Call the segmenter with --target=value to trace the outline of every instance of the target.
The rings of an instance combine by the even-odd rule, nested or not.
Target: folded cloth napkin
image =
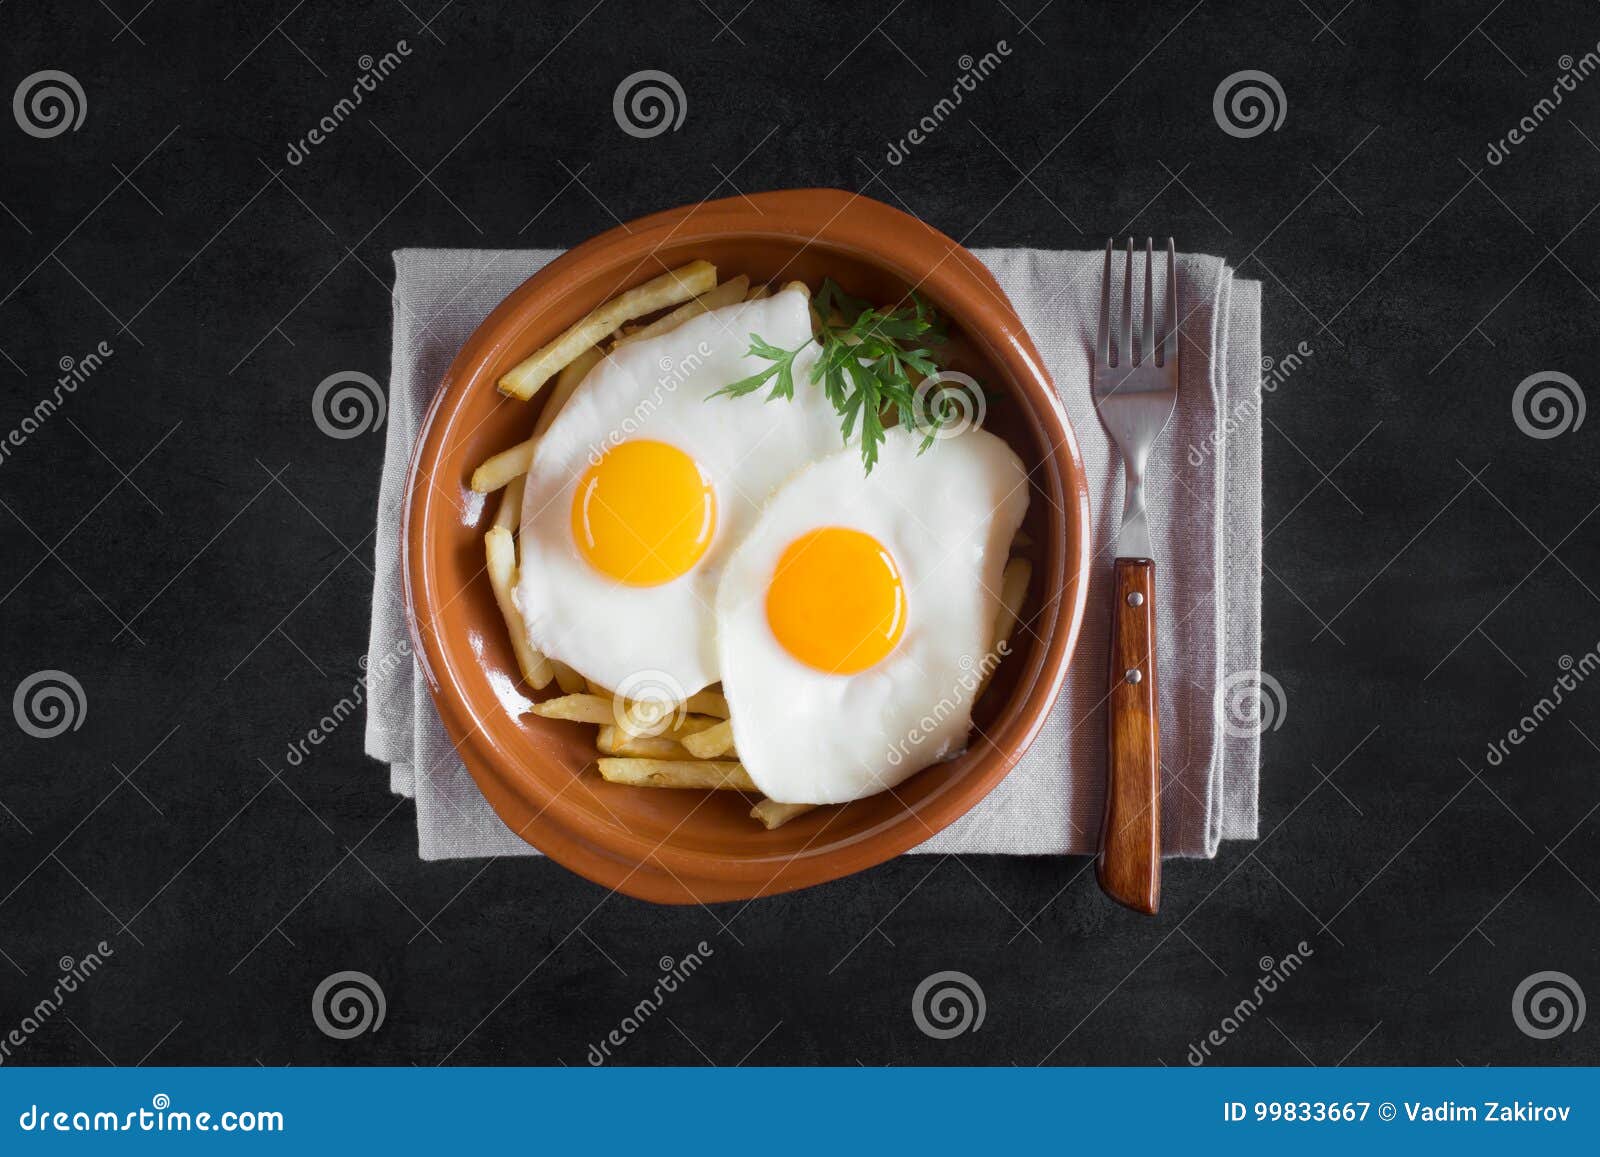
[[[1240,279],[1219,258],[1182,255],[1177,264],[1183,325],[1182,378],[1175,417],[1153,451],[1147,481],[1157,589],[1164,786],[1162,828],[1166,856],[1211,857],[1222,839],[1256,837],[1259,770],[1258,732],[1220,692],[1257,679],[1260,666],[1261,428],[1260,285]],[[1096,851],[1105,774],[1104,707],[1110,564],[1122,507],[1122,466],[1093,410],[1089,389],[1091,353],[1096,337],[1103,253],[994,249],[975,253],[993,272],[1042,352],[1079,440],[1089,478],[1095,555],[1085,623],[1063,692],[1037,740],[1000,785],[968,814],[916,850],[938,853],[1084,854]],[[395,253],[394,325],[386,449],[379,503],[370,656],[409,655],[398,551],[406,469],[422,417],[453,356],[482,319],[516,286],[559,254],[550,250],[402,250]],[[415,799],[423,859],[538,854],[500,822],[460,763],[411,661],[368,663],[366,751],[389,765],[391,790]]]

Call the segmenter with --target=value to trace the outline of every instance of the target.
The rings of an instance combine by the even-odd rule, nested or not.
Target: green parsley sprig
[[[917,397],[915,382],[939,373],[943,365],[932,347],[946,343],[948,336],[943,320],[931,305],[913,292],[909,303],[887,311],[874,309],[869,302],[849,296],[831,279],[825,279],[811,305],[820,329],[817,337],[791,350],[781,349],[752,333],[749,354],[772,363],[760,371],[723,387],[709,397],[743,397],[772,383],[765,401],[794,399],[797,356],[815,343],[821,352],[809,370],[809,383],[820,386],[840,417],[843,439],[847,444],[859,422],[861,455],[867,474],[871,472],[886,434],[882,414],[892,405],[902,427],[924,433],[919,452],[929,449],[943,425],[959,416],[959,405],[935,389],[926,399]]]

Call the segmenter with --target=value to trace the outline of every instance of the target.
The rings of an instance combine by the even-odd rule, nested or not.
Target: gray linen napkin
[[[1253,679],[1260,666],[1261,363],[1259,282],[1239,280],[1219,258],[1181,255],[1178,260],[1180,308],[1185,316],[1180,396],[1175,417],[1152,455],[1148,479],[1151,532],[1158,570],[1159,669],[1162,677],[1163,841],[1168,856],[1211,857],[1222,839],[1256,837],[1260,736],[1218,699],[1218,688]],[[366,751],[390,767],[390,790],[416,800],[422,859],[538,854],[499,821],[456,756],[412,662],[401,593],[399,532],[406,468],[422,416],[448,365],[473,329],[516,286],[559,254],[550,250],[399,250],[395,257],[394,325],[386,449],[379,503],[375,580],[368,669]],[[1104,255],[1097,253],[996,249],[975,252],[993,272],[1042,352],[1078,436],[1090,481],[1092,533],[1097,549],[1083,633],[1062,694],[1039,737],[1001,784],[965,817],[915,850],[938,853],[1084,854],[1095,851],[1103,792],[1105,677],[1111,544],[1121,516],[1121,468],[1092,409],[1088,385]]]

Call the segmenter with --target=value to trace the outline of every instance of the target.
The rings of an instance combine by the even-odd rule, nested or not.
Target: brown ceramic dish
[[[1060,689],[1083,616],[1089,551],[1087,487],[1076,442],[1040,356],[993,277],[969,252],[933,228],[880,202],[824,188],[767,193],[701,204],[640,219],[581,244],[522,284],[480,326],[455,359],[424,422],[411,467],[403,531],[407,599],[417,650],[437,707],[463,761],[500,817],[523,838],[573,871],[634,897],[669,903],[729,901],[799,889],[864,869],[917,846],[964,814],[999,782],[1032,740]],[[494,506],[472,501],[467,479],[480,460],[524,437],[543,397],[524,403],[504,398],[495,387],[501,374],[607,298],[696,257],[713,261],[722,275],[819,283],[825,274],[859,297],[891,303],[913,285],[951,320],[958,366],[979,377],[992,393],[986,426],[1008,440],[1029,468],[1033,492],[1025,528],[1033,540],[1034,578],[1013,649],[978,708],[973,745],[963,757],[918,773],[896,790],[848,805],[816,809],[769,833],[747,816],[751,800],[740,794],[641,789],[608,784],[593,769],[593,728],[515,713],[523,686],[484,569],[482,537]]]

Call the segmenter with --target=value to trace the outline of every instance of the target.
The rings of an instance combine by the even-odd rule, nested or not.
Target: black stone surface
[[[87,703],[76,730],[40,740],[0,715],[0,1040],[51,992],[60,962],[106,943],[115,955],[2,1059],[7,1063],[585,1063],[586,1054],[652,990],[659,960],[708,944],[706,966],[614,1053],[619,1064],[1182,1063],[1256,986],[1262,960],[1309,946],[1302,968],[1241,1022],[1211,1064],[1595,1063],[1600,1033],[1529,1037],[1512,1017],[1518,983],[1551,969],[1600,996],[1600,678],[1581,683],[1497,765],[1486,753],[1600,643],[1600,417],[1538,439],[1513,420],[1513,391],[1533,373],[1564,371],[1595,401],[1600,258],[1600,77],[1577,81],[1546,114],[1535,107],[1600,36],[1594,5],[1249,3],[751,4],[274,3],[215,6],[110,2],[0,7],[1,96],[44,69],[70,73],[87,103],[79,129],[40,139],[0,115],[0,432],[20,428],[71,360],[107,342],[113,354],[0,464],[0,691],[51,668],[76,678]],[[837,185],[902,205],[968,244],[1094,248],[1108,232],[1169,233],[1265,282],[1264,353],[1316,352],[1266,403],[1265,669],[1284,686],[1288,711],[1264,742],[1261,841],[1167,868],[1164,913],[1145,921],[1106,903],[1082,859],[905,858],[846,881],[745,907],[663,909],[608,894],[548,862],[419,863],[412,808],[391,797],[352,720],[300,767],[286,766],[286,746],[351,689],[365,645],[381,433],[334,441],[313,424],[311,391],[335,370],[387,376],[392,248],[570,244],[636,215],[714,195],[801,185]],[[370,973],[388,1001],[382,1029],[342,1041],[318,1031],[309,1008],[318,982],[341,969]],[[611,99],[621,79],[644,68],[670,72],[689,102],[682,128],[647,140],[620,132]],[[966,972],[986,994],[982,1030],[933,1040],[912,1019],[912,990],[936,970]],[[1280,129],[1243,140],[1222,132],[1212,110],[1218,84],[1241,69],[1270,73],[1288,104]],[[1000,40],[1011,54],[899,165],[885,154]],[[285,154],[401,39],[411,55],[297,165]],[[1535,127],[1495,165],[1485,152],[1526,117]]]

